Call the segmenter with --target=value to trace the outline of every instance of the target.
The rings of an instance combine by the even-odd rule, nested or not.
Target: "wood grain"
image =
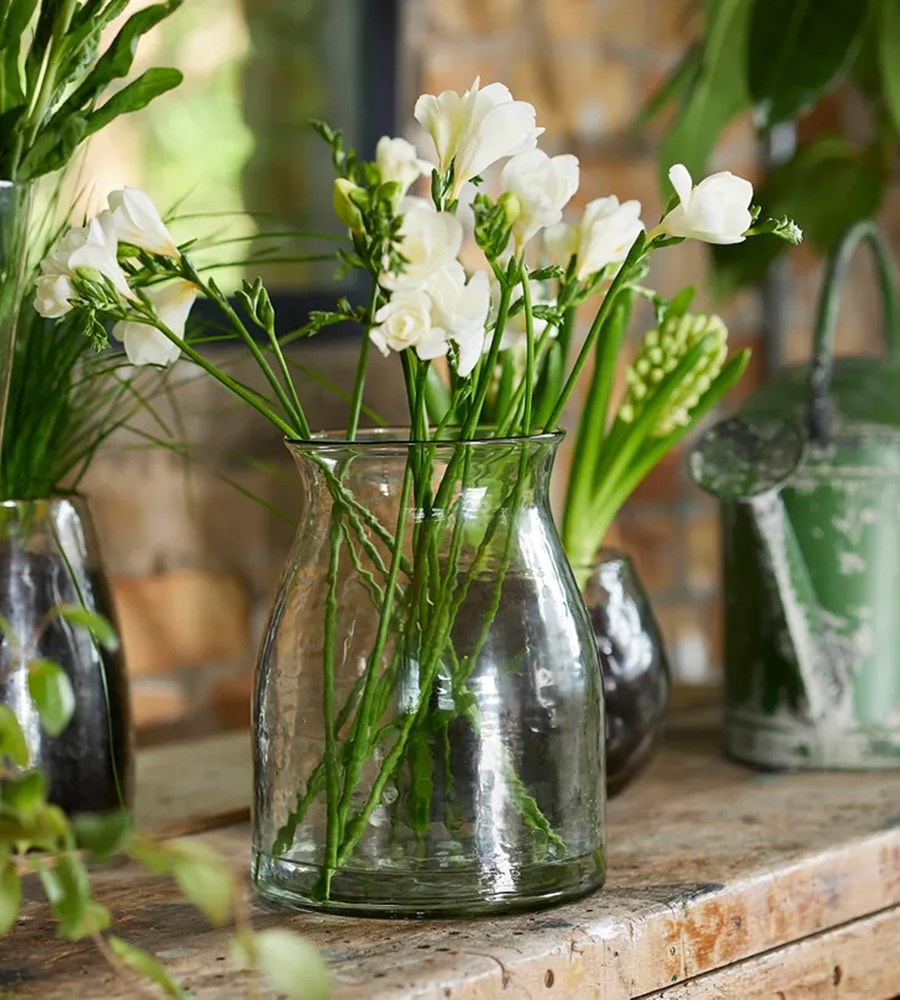
[[[897,909],[900,905],[900,774],[760,774],[720,758],[719,733],[707,710],[678,716],[669,739],[648,774],[609,807],[610,879],[607,887],[582,901],[537,913],[476,921],[408,922],[349,919],[255,908],[257,926],[288,925],[308,935],[327,954],[336,975],[338,1000],[516,1000],[537,996],[623,1000],[635,997],[747,1000],[755,996],[787,1000],[817,996],[886,1000],[898,992]],[[246,982],[227,963],[227,932],[208,929],[171,887],[128,865],[99,872],[100,897],[113,911],[118,933],[159,955],[199,1000],[244,998]],[[114,982],[90,946],[52,942],[52,928],[32,882],[24,919],[0,949],[0,982],[17,983],[11,995],[49,1000],[122,1000],[136,996],[129,985]],[[196,813],[210,818],[241,788],[249,794],[245,735],[186,754],[184,747],[156,753],[152,767],[142,765],[166,790],[145,798],[145,816],[184,824]],[[242,824],[202,835],[243,871],[248,864],[249,829]],[[844,979],[824,993],[810,992],[839,965]]]
[[[138,827],[165,836],[178,836],[248,820],[252,778],[249,732],[241,731],[218,735],[194,741],[146,748],[139,751],[137,760],[135,814]]]

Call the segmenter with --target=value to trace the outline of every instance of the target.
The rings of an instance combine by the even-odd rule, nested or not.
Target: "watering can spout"
[[[846,687],[827,638],[821,609],[813,582],[780,492],[805,459],[807,437],[798,425],[775,414],[756,413],[726,420],[707,431],[689,457],[689,473],[696,484],[720,501],[741,504],[751,518],[775,604],[780,609],[785,639],[805,690],[807,707],[811,720],[822,719]]]

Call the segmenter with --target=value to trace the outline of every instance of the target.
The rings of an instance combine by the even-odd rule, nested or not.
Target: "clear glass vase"
[[[13,709],[27,739],[30,767],[40,768],[47,777],[49,799],[68,813],[101,812],[129,805],[131,799],[133,759],[127,680],[121,654],[101,647],[85,628],[56,614],[61,606],[83,608],[115,621],[110,591],[99,558],[97,542],[87,505],[80,497],[63,497],[41,500],[0,502],[0,613],[5,623],[0,652],[0,701]],[[72,719],[59,736],[50,736],[42,727],[28,689],[28,662],[39,658],[53,661],[64,669],[73,687],[75,703]]]
[[[603,701],[597,653],[592,628],[549,512],[548,481],[559,435],[459,443],[410,444],[393,431],[357,443],[326,439],[290,445],[301,475],[303,514],[260,651],[254,692],[254,880],[262,896],[291,905],[374,915],[463,915],[535,907],[577,896],[601,885],[604,879]]]

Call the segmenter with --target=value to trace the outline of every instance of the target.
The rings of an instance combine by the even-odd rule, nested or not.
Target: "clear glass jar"
[[[290,905],[378,915],[463,915],[533,907],[572,898],[600,886],[604,879],[603,703],[597,652],[591,625],[551,517],[547,495],[551,466],[561,435],[470,442],[408,443],[395,431],[353,443],[330,439],[290,445],[301,475],[303,514],[260,651],[254,692],[254,880],[261,895]]]

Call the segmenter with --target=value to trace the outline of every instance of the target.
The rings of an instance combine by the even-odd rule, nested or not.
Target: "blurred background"
[[[641,112],[704,34],[702,0],[190,0],[143,43],[138,65],[175,65],[185,73],[185,84],[143,112],[116,122],[89,148],[82,176],[88,201],[125,184],[143,187],[161,204],[196,216],[183,225],[240,238],[299,229],[336,231],[331,216],[331,165],[325,147],[306,125],[309,117],[327,119],[368,155],[385,132],[421,141],[410,114],[416,95],[500,80],[536,107],[548,153],[573,152],[581,159],[581,188],[573,207],[607,194],[642,200],[645,220],[658,218],[664,201],[660,164],[671,144],[674,108],[641,119]],[[98,458],[86,483],[115,590],[132,680],[134,710],[141,740],[247,724],[255,643],[296,521],[296,498],[289,464],[278,436],[187,370],[176,372],[170,406],[194,460],[187,464],[173,450],[135,449],[127,437],[115,438]],[[829,212],[879,213],[890,236],[900,240],[900,201],[889,164],[854,159],[859,143],[885,141],[864,76],[876,56],[845,33],[841,68],[792,119],[762,134],[739,100],[718,114],[706,171],[727,169],[760,183],[775,176],[768,193],[815,235]],[[630,553],[650,593],[679,681],[714,682],[722,667],[716,506],[689,484],[680,452],[655,471],[620,516],[608,542]],[[751,370],[729,404],[743,399],[773,366],[807,358],[826,235],[790,253],[766,273],[763,261],[711,269],[706,246],[692,243],[659,256],[655,285],[663,295],[694,283],[700,309],[718,311],[729,324],[732,348],[753,347]],[[332,264],[241,264],[257,243],[250,240],[222,259],[222,279],[233,286],[243,274],[262,274],[274,291],[285,328],[300,324],[309,307],[333,300],[339,284]],[[879,320],[868,261],[858,260],[843,302],[838,344],[844,353],[877,351]],[[337,328],[294,351],[295,362],[346,386],[355,357],[354,334]],[[387,364],[371,380],[369,403],[386,417],[400,420],[399,369]],[[308,410],[319,427],[339,425],[343,405],[328,388],[306,379]],[[705,69],[712,104],[725,91],[709,67]],[[784,193],[785,163],[794,173],[794,195]],[[249,492],[284,512],[284,519],[244,494]],[[848,8],[847,0],[822,0],[827,5]]]

